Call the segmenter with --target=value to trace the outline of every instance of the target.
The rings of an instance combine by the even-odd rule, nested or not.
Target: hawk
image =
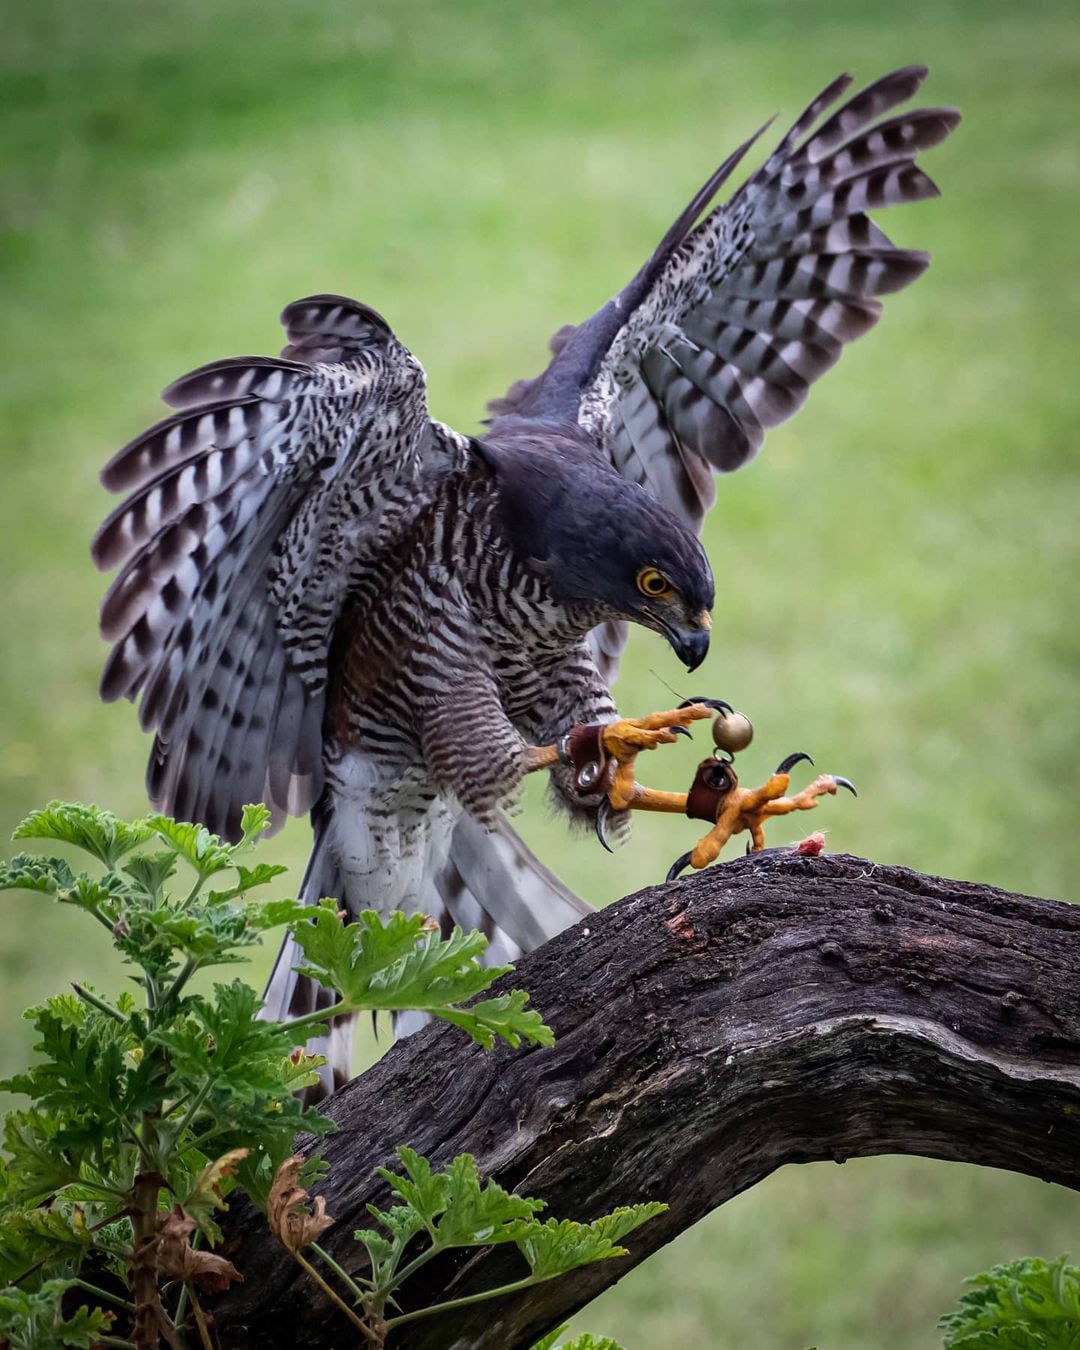
[[[101,474],[105,487],[125,497],[96,534],[92,554],[101,569],[119,568],[101,606],[101,633],[113,646],[100,685],[104,699],[138,698],[142,728],[155,732],[146,783],[158,808],[236,839],[243,804],[263,800],[276,820],[310,811],[315,840],[301,890],[308,902],[334,895],[348,911],[405,908],[485,931],[499,959],[531,949],[589,911],[522,843],[502,814],[528,771],[548,770],[555,799],[579,822],[610,808],[605,783],[585,782],[565,748],[568,729],[600,725],[605,747],[622,766],[706,711],[697,707],[620,722],[610,690],[630,622],[660,633],[691,671],[707,653],[715,583],[697,533],[714,499],[714,478],[751,460],[767,430],[798,410],[812,382],[879,319],[881,296],[908,285],[927,268],[927,254],[894,247],[866,212],[938,195],[915,156],[944,139],[960,119],[949,107],[893,113],[915,93],[927,72],[915,66],[883,76],[826,116],[851,82],[843,75],[816,97],[761,166],[720,206],[715,197],[761,132],[731,154],[687,205],[634,279],[587,321],[556,334],[549,366],[493,403],[482,435],[462,436],[429,415],[423,368],[371,307],[333,294],[290,303],[282,316],[288,344],[280,358],[241,357],[215,362],[176,380],[162,396],[176,411],[120,450]],[[296,974],[285,948],[267,990],[268,1013],[297,1015],[329,997]],[[334,1027],[326,1086],[349,1075],[349,1028]],[[646,789],[635,804],[664,809]]]

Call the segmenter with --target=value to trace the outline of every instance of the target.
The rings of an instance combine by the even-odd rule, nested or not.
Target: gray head
[[[714,600],[714,583],[707,556],[695,535],[644,489],[620,476],[590,441],[571,432],[533,426],[474,445],[496,476],[502,520],[514,551],[542,574],[555,600],[569,609],[630,620],[663,634],[689,671],[700,665],[708,651],[711,608]]]

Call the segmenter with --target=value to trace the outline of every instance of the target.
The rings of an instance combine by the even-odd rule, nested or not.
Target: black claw
[[[610,853],[615,852],[608,843],[606,837],[606,825],[611,810],[609,801],[606,797],[600,804],[597,810],[594,825],[596,835],[603,848]]]
[[[810,755],[804,752],[795,752],[784,759],[779,765],[775,771],[778,774],[787,774],[794,766],[800,762],[805,761],[813,765],[814,761]]]
[[[676,725],[668,728],[674,734],[684,736],[689,739],[693,739],[690,731],[686,726]]]
[[[680,709],[688,707],[696,704],[701,704],[717,710],[729,713],[734,711],[731,705],[726,700],[704,697],[697,697],[684,700],[679,706]]]
[[[858,797],[858,793],[855,786],[850,780],[845,777],[835,775],[831,775],[838,787],[843,787],[852,793],[853,796]]]
[[[692,851],[688,851],[675,860],[669,869],[665,881],[670,882],[676,879],[689,863],[692,855]]]

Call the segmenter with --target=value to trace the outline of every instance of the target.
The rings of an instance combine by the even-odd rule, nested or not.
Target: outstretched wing
[[[935,197],[939,190],[914,162],[918,152],[942,141],[960,120],[955,109],[937,108],[884,117],[916,92],[927,71],[913,67],[891,73],[862,90],[821,123],[817,121],[851,83],[843,75],[814,100],[765,162],[727,202],[698,219],[753,142],[744,143],[717,171],[680,216],[646,266],[617,297],[578,329],[562,329],[553,342],[554,360],[542,376],[516,385],[490,408],[495,415],[557,416],[579,421],[594,433],[621,473],[644,486],[697,529],[714,499],[714,473],[736,470],[756,453],[767,429],[790,417],[802,404],[812,383],[836,362],[844,344],[864,334],[880,317],[880,296],[904,287],[920,275],[930,261],[925,253],[896,248],[866,214],[869,209]],[[597,633],[593,641],[611,650],[618,635]]]
[[[325,295],[294,302],[281,315],[289,341],[282,358],[236,358],[204,366],[170,385],[163,398],[180,410],[130,443],[104,468],[104,486],[128,495],[96,534],[92,552],[100,569],[120,568],[101,606],[101,632],[114,645],[101,682],[104,699],[141,697],[140,723],[156,732],[147,777],[149,796],[163,810],[236,838],[243,804],[263,799],[277,818],[309,809],[321,790],[322,720],[329,637],[349,583],[350,570],[391,540],[424,498],[426,484],[461,456],[468,442],[428,417],[423,370],[375,311],[343,297]]]

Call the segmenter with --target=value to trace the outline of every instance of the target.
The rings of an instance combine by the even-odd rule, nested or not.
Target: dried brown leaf
[[[317,1239],[320,1234],[332,1225],[333,1219],[325,1213],[325,1201],[321,1195],[312,1200],[307,1190],[298,1185],[299,1176],[305,1160],[295,1155],[283,1161],[276,1174],[268,1197],[267,1218],[271,1231],[294,1254]]]
[[[177,1279],[206,1292],[217,1293],[226,1291],[233,1282],[243,1282],[243,1276],[230,1261],[214,1253],[193,1248],[190,1239],[196,1223],[178,1206],[161,1223],[157,1262],[159,1275]]]

